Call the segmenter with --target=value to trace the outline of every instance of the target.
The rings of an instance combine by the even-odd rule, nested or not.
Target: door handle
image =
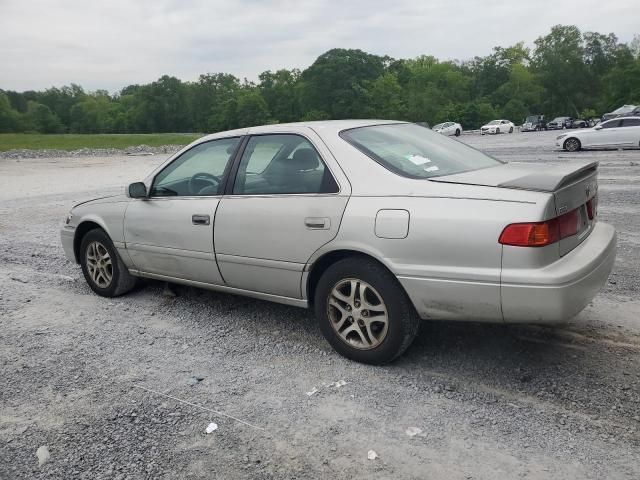
[[[309,229],[313,229],[328,230],[330,227],[330,219],[326,217],[306,217],[305,220],[305,226]]]
[[[193,215],[192,216],[192,224],[197,225],[209,225],[210,223],[210,217],[209,215],[199,214],[195,214]]]

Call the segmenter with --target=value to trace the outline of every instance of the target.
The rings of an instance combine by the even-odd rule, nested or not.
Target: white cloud
[[[105,88],[113,92],[129,84],[150,82],[167,73],[185,80],[195,80],[200,73],[222,71],[255,80],[260,72],[269,69],[306,67],[321,53],[333,47],[359,48],[368,52],[400,58],[429,54],[442,58],[466,59],[489,53],[494,45],[508,46],[520,40],[530,44],[556,24],[574,24],[584,31],[614,32],[624,41],[630,40],[639,29],[640,3],[636,0],[618,0],[614,2],[599,0],[524,0],[510,1],[445,0],[433,1],[397,0],[388,3],[380,0],[331,1],[255,0],[223,1],[186,0],[113,0],[100,4],[86,1],[0,0],[0,88],[22,90],[77,83],[89,89]]]

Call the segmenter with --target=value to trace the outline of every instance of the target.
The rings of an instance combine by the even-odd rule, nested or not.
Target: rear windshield
[[[429,129],[413,124],[388,124],[355,128],[341,132],[339,136],[368,156],[390,170],[402,176],[413,178],[427,178],[458,173],[495,166],[503,163],[460,142],[434,132]]]

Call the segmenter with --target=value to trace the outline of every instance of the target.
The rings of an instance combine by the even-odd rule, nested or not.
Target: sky
[[[239,0],[233,1],[203,0],[48,0],[0,0],[0,89],[22,91],[76,83],[88,90],[105,89],[113,93],[130,84],[151,82],[166,73],[184,80],[196,80],[201,73],[225,72],[256,81],[260,72],[285,68],[306,68],[321,54],[332,48],[358,48],[370,53],[398,58],[410,58],[427,53],[441,59],[464,60],[489,54],[493,46],[508,46],[520,41],[531,47],[536,38],[547,33],[555,24],[574,24],[584,31],[613,32],[626,43],[640,32],[640,0],[341,0]]]

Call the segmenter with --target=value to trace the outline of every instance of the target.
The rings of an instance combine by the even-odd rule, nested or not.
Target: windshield
[[[502,162],[464,144],[414,124],[388,124],[355,128],[341,132],[340,136],[359,150],[388,169],[402,176],[413,178],[427,178],[458,173],[500,165]]]
[[[555,122],[561,122],[566,121],[564,120],[568,118],[569,117],[557,117],[552,121]]]
[[[490,121],[487,125],[495,125],[500,124],[500,121],[498,120],[492,120],[494,121]]]
[[[525,123],[534,123],[538,121],[538,116],[534,116],[536,115],[532,116],[528,116],[526,119]]]
[[[438,124],[433,127],[433,129],[439,129],[443,127],[444,125],[444,123],[440,123],[442,124]]]
[[[619,114],[626,113],[633,111],[636,107],[633,105],[622,105],[624,106],[620,107],[612,112],[613,113]]]

